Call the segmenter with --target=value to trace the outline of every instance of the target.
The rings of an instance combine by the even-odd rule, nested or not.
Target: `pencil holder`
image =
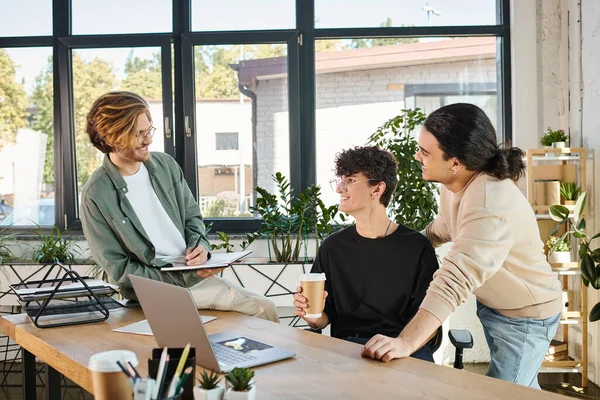
[[[182,392],[168,399],[193,400],[193,388],[195,381],[195,367],[196,363],[195,358],[195,348],[190,348],[189,354],[184,365],[184,370],[188,367],[192,366],[192,371],[189,377],[185,382],[182,388]],[[165,380],[161,384],[162,394],[168,388],[172,380],[183,352],[184,348],[168,348],[167,353],[170,358],[166,371]],[[148,359],[148,373],[151,378],[157,379],[157,375],[161,356],[163,349],[161,348],[156,348],[152,350],[152,358]]]

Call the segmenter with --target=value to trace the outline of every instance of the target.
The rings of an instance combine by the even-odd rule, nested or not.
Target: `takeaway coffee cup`
[[[319,318],[322,316],[322,312],[324,308],[324,289],[326,277],[324,273],[310,273],[300,275],[300,282],[302,289],[302,294],[307,300],[307,307],[305,308],[306,318]]]
[[[133,397],[133,387],[130,380],[121,369],[117,363],[117,361],[124,363],[130,362],[134,367],[138,365],[138,361],[135,353],[125,350],[113,350],[94,354],[90,359],[88,366],[92,373],[94,396],[95,400],[131,400]]]

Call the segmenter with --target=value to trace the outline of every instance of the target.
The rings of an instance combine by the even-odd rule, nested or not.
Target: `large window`
[[[53,225],[55,220],[54,163],[53,94],[52,49],[45,47],[40,48],[18,48],[0,49],[0,225],[31,226],[36,224],[44,226]]]
[[[510,38],[508,1],[488,0],[398,1],[376,0],[254,0],[103,0],[34,0],[5,2],[0,13],[0,224],[17,226],[37,224],[79,230],[79,195],[91,175],[102,163],[103,155],[90,144],[85,129],[85,118],[94,99],[110,90],[127,90],[139,93],[149,101],[155,133],[151,150],[168,152],[180,166],[200,209],[213,231],[244,232],[255,230],[262,222],[251,214],[259,186],[274,193],[273,174],[280,172],[287,177],[295,194],[314,184],[321,185],[325,203],[334,205],[338,198],[329,188],[335,154],[349,146],[364,145],[369,134],[402,109],[418,107],[428,113],[443,105],[459,102],[475,103],[484,109],[496,127],[499,141],[511,140]]]
[[[199,201],[203,215],[207,218],[240,217],[252,217],[249,211],[253,203],[254,186],[260,186],[272,191],[274,187],[272,177],[278,171],[289,177],[289,151],[288,62],[286,44],[257,44],[245,45],[197,46],[194,50],[195,58],[195,80]]]

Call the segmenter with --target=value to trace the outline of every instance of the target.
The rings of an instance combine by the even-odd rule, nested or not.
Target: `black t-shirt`
[[[433,247],[425,236],[400,224],[396,231],[386,237],[374,239],[365,238],[359,235],[354,225],[332,235],[323,241],[312,268],[312,272],[323,272],[327,275],[325,287],[328,293],[324,311],[329,318],[331,325],[331,336],[340,338],[357,335],[362,338],[369,338],[376,334],[382,334],[396,338],[418,310],[434,273],[438,268],[438,263]]]

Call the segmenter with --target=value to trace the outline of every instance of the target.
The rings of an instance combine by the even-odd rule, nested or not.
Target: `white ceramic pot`
[[[571,262],[571,255],[570,251],[566,252],[559,252],[555,251],[549,255],[548,261],[551,263],[567,263]]]
[[[194,400],[223,400],[225,389],[222,385],[217,385],[217,387],[210,390],[206,390],[202,388],[198,385],[193,388]]]
[[[249,391],[245,392],[241,392],[233,391],[231,388],[227,390],[227,400],[253,400],[255,399],[256,387],[257,386],[253,385]]]
[[[552,148],[566,148],[566,142],[553,142],[552,144]]]

